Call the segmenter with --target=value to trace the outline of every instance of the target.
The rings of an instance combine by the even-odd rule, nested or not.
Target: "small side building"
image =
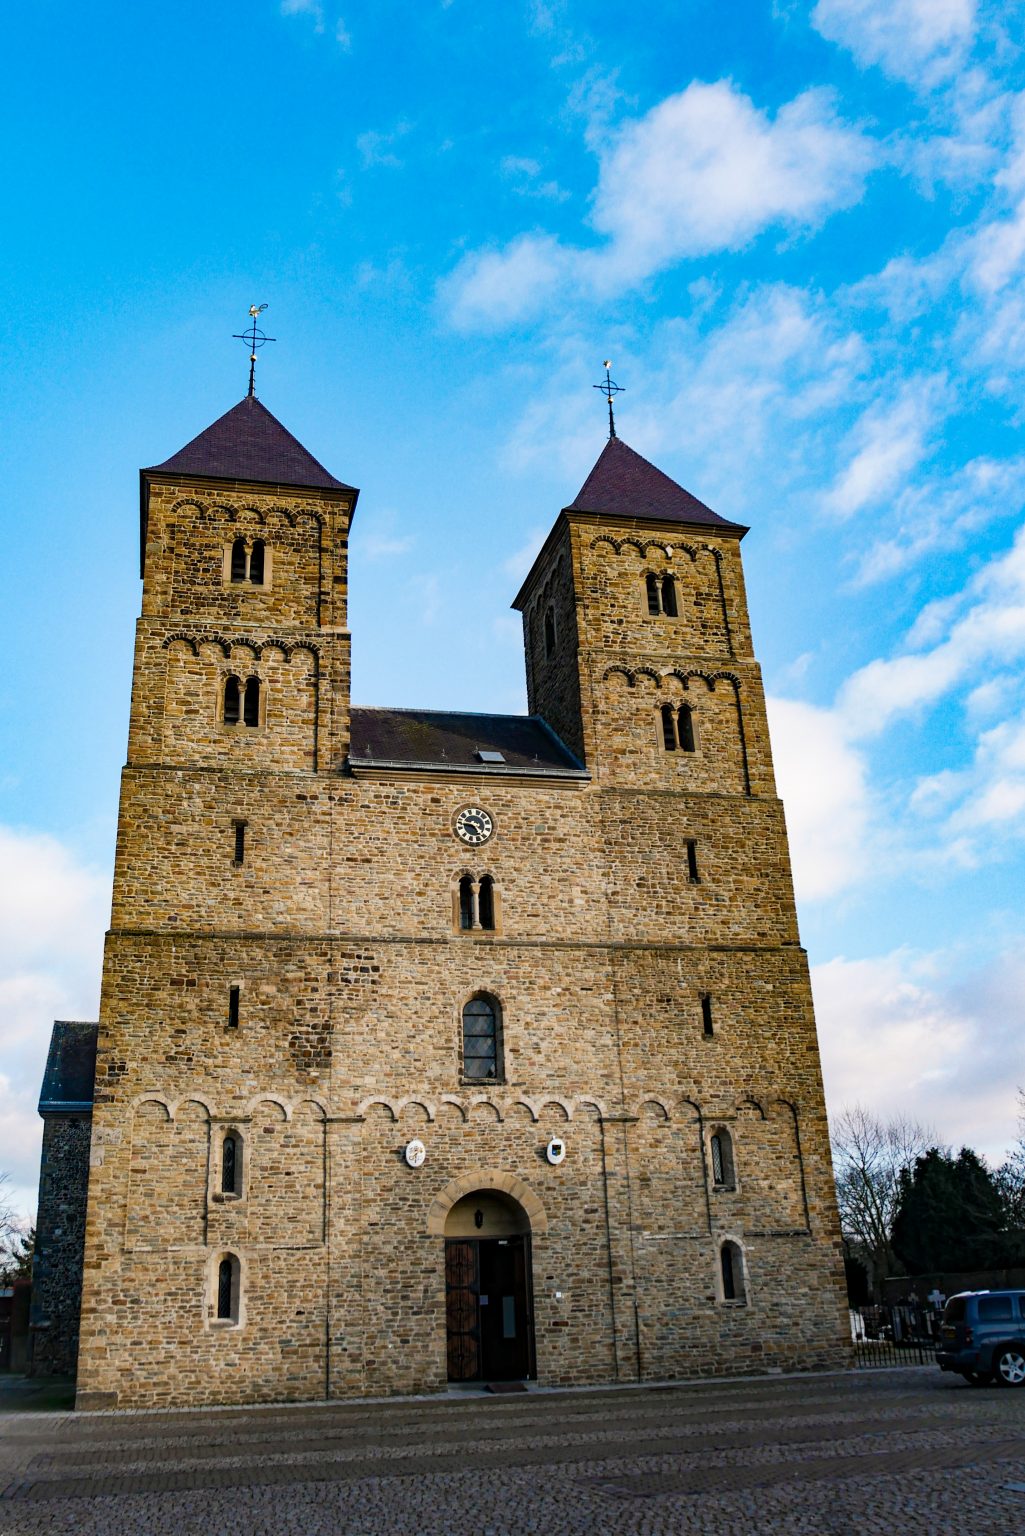
[[[77,1365],[98,1024],[91,1022],[55,1020],[38,1108],[44,1123],[30,1318],[32,1336],[30,1374],[75,1376]]]

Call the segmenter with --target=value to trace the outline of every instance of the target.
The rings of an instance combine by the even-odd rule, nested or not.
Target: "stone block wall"
[[[44,1119],[39,1199],[32,1281],[31,1328],[31,1374],[75,1376],[77,1363],[90,1152],[91,1122],[89,1114],[48,1114]]]

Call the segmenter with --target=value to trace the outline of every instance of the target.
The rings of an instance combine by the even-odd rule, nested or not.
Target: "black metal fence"
[[[859,1368],[930,1364],[934,1363],[941,1315],[928,1306],[903,1303],[894,1305],[870,1305],[850,1310],[849,1316],[856,1363]]]

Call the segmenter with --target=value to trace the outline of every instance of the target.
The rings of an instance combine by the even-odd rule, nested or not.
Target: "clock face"
[[[472,847],[480,846],[490,838],[494,830],[494,824],[490,815],[480,807],[468,806],[459,811],[453,825],[455,833],[460,840]]]

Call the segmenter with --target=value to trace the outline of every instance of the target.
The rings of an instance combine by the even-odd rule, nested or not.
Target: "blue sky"
[[[943,1139],[999,1155],[1016,1134],[1016,1085],[1025,1081],[1022,887],[1025,870],[1025,438],[1025,9],[983,0],[652,0],[635,10],[600,0],[327,4],[306,0],[87,9],[43,1],[8,18],[3,339],[0,415],[5,427],[4,768],[0,778],[0,1159],[29,1207],[39,1136],[34,1101],[52,1017],[95,1017],[137,609],[137,467],[166,458],[245,393],[246,352],[236,340],[250,303],[268,301],[258,394],[337,476],[363,487],[351,551],[355,701],[517,711],[525,706],[519,623],[507,606],[555,513],[573,496],[605,441],[600,360],[614,358],[621,436],[725,516],[751,525],[744,562],[793,848],[802,932],[812,960],[829,1103],[915,1113]]]

